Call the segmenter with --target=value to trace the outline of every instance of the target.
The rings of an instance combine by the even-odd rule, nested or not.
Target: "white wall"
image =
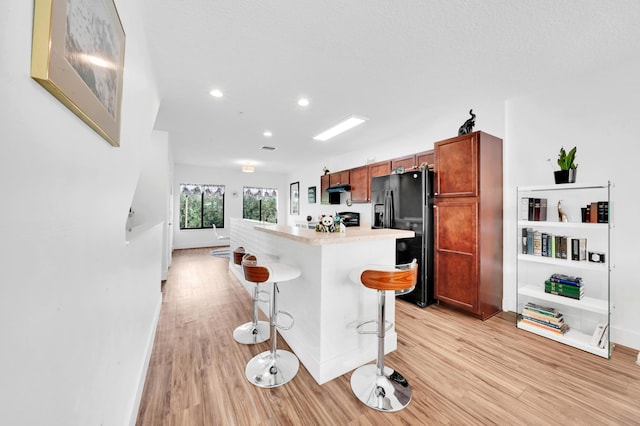
[[[125,223],[149,144],[159,101],[140,23],[143,19],[140,2],[115,1],[127,36],[121,147],[113,148],[29,76],[33,11],[33,1],[5,0],[0,7],[0,105],[2,148],[0,159],[0,233],[2,240],[0,259],[3,277],[0,283],[0,337],[2,344],[0,355],[0,418],[5,425],[123,425],[131,422],[135,415],[161,301],[160,289],[162,218],[150,211],[146,231],[140,232],[125,245]]]
[[[546,159],[550,158],[555,162],[560,147],[570,148],[577,145],[577,180],[583,182],[605,182],[609,180],[615,184],[611,207],[612,221],[615,227],[612,245],[612,260],[615,267],[612,274],[611,292],[614,308],[612,316],[612,341],[640,350],[640,288],[637,284],[636,267],[640,232],[637,224],[640,201],[637,184],[638,178],[636,169],[638,136],[638,110],[636,102],[640,95],[638,79],[640,72],[640,59],[634,57],[630,62],[616,65],[608,69],[588,72],[569,81],[558,81],[556,85],[538,93],[511,99],[507,102],[507,115],[505,195],[505,275],[504,308],[510,310],[515,310],[515,250],[516,186],[521,185],[553,184],[552,170]]]
[[[176,164],[174,169],[173,188],[174,206],[173,225],[174,248],[179,249],[183,248],[210,247],[217,244],[216,239],[211,229],[197,229],[179,230],[179,185],[183,183],[225,185],[225,227],[217,229],[218,235],[230,237],[230,218],[242,218],[242,191],[244,186],[271,187],[278,189],[279,194],[278,215],[278,223],[285,223],[289,206],[288,202],[289,184],[284,174],[262,172],[258,169],[253,173],[243,173],[239,169],[220,169],[204,167],[199,167]]]

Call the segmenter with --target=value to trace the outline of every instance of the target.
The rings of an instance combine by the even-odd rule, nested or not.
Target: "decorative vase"
[[[554,171],[555,184],[575,183],[577,169],[570,169],[568,170],[564,170]]]

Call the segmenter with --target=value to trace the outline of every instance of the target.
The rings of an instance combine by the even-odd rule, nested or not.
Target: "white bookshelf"
[[[610,295],[611,291],[611,255],[610,244],[613,219],[611,197],[611,182],[599,183],[522,186],[517,188],[517,203],[518,207],[516,272],[517,298],[517,327],[521,329],[580,349],[606,358],[610,357],[609,329],[611,306]],[[587,260],[571,260],[571,253],[567,259],[523,253],[522,228],[535,230],[542,233],[587,239],[587,251],[594,251],[605,254],[605,263],[591,262]],[[569,330],[561,335],[522,321],[523,308],[529,302],[556,309],[563,314],[565,323],[569,326]],[[581,277],[584,284],[585,294],[580,300],[545,292],[544,282],[552,273],[557,273]],[[547,218],[542,221],[532,221],[524,217],[520,202],[524,198],[547,198]],[[583,223],[580,208],[597,201],[607,201],[609,209],[608,214],[608,223]],[[592,344],[592,337],[598,324],[607,324],[602,344]],[[561,201],[563,210],[568,214],[569,222],[561,222],[557,211],[557,201]]]

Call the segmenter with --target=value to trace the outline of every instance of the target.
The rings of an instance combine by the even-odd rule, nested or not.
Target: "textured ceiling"
[[[346,152],[388,142],[391,135],[401,135],[406,118],[418,116],[435,119],[449,106],[468,99],[504,99],[541,88],[553,80],[566,79],[583,74],[584,70],[610,66],[640,53],[640,0],[590,1],[437,0],[255,0],[146,0],[148,41],[162,100],[155,128],[169,132],[176,163],[237,168],[244,163],[254,163],[257,170],[282,171],[299,166],[302,159],[326,155],[327,145],[312,141],[314,135],[353,113],[370,118],[369,122],[334,139],[331,146]],[[226,93],[223,99],[215,99],[207,93],[215,87]],[[300,108],[295,102],[303,95],[312,101],[308,108]],[[278,147],[273,153],[259,150],[262,144]],[[267,128],[275,134],[268,140],[261,135]],[[467,112],[460,112],[462,122]]]

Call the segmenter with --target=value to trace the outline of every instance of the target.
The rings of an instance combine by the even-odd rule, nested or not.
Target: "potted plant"
[[[565,151],[564,147],[561,147],[558,158],[557,162],[560,168],[560,171],[554,171],[555,184],[568,183],[574,183],[576,179],[577,165],[574,161],[577,149],[577,147],[574,147],[568,152]]]

